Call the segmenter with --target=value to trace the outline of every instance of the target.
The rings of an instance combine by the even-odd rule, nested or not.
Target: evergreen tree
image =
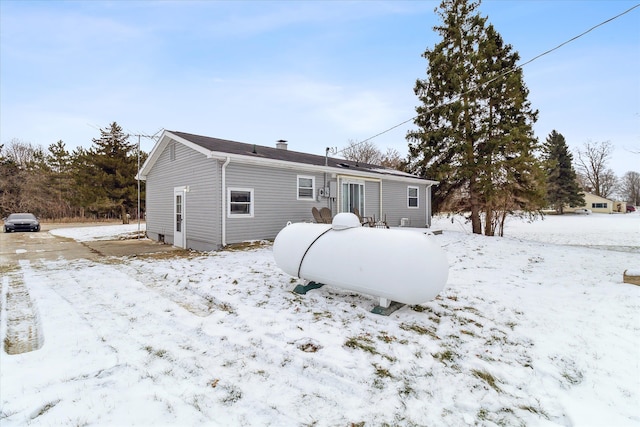
[[[485,76],[494,76],[478,87],[478,94],[486,106],[481,111],[482,135],[478,145],[477,161],[480,165],[481,172],[479,177],[485,224],[485,235],[503,234],[503,226],[507,215],[520,211],[536,211],[544,205],[544,175],[541,163],[536,156],[538,149],[538,142],[534,135],[532,125],[537,119],[537,111],[533,111],[527,99],[529,92],[523,81],[522,70],[516,66],[520,56],[516,52],[512,52],[512,46],[506,44],[492,25],[487,25],[484,39],[480,41],[478,49],[481,57],[479,73]]]
[[[63,141],[60,140],[48,147],[49,152],[46,156],[46,163],[49,169],[49,184],[52,191],[52,196],[55,200],[55,207],[52,213],[54,217],[61,218],[72,216],[72,210],[69,202],[72,189],[72,181],[70,177],[71,158],[70,154],[67,150]]]
[[[77,207],[78,211],[80,217],[84,218],[87,211],[95,214],[100,213],[94,208],[95,194],[95,189],[96,183],[93,182],[94,177],[92,159],[90,151],[82,147],[77,147],[71,155],[71,175],[74,181],[72,193],[70,196],[73,206]]]
[[[427,49],[422,56],[428,60],[428,80],[417,79],[414,91],[423,104],[416,107],[417,116],[414,122],[420,130],[408,132],[409,148],[409,167],[414,173],[440,181],[440,185],[435,188],[433,194],[434,207],[437,211],[450,195],[459,190],[467,195],[467,207],[471,210],[473,232],[480,232],[478,186],[477,181],[478,173],[474,157],[479,133],[477,126],[477,105],[471,97],[470,88],[477,83],[475,54],[476,41],[480,39],[485,20],[475,14],[479,1],[446,0],[441,3],[438,13],[444,25],[433,27],[443,38],[433,49]]]
[[[127,213],[135,211],[137,203],[137,183],[135,178],[137,171],[137,164],[136,145],[128,142],[128,136],[117,123],[113,122],[109,127],[100,130],[101,136],[92,140],[94,144],[90,150],[78,149],[74,154],[74,167],[78,193],[76,202],[96,214],[104,214],[110,216],[121,216],[125,223],[127,219]]]
[[[38,216],[50,216],[54,202],[51,191],[48,187],[48,180],[50,175],[50,171],[46,161],[46,156],[42,147],[38,145],[34,147],[33,158],[27,165],[25,172],[24,189],[23,194],[27,197],[23,197],[22,204],[22,210],[36,214]]]
[[[470,210],[473,233],[482,233],[482,212],[485,220],[485,234],[492,236],[504,221],[505,216],[515,210],[535,211],[540,207],[544,196],[544,182],[540,162],[536,159],[537,142],[533,134],[532,125],[537,118],[537,112],[532,110],[527,100],[528,92],[523,82],[521,70],[515,67],[519,57],[478,12],[480,1],[443,0],[438,11],[443,24],[434,28],[441,35],[441,41],[422,55],[428,62],[427,79],[418,79],[414,89],[422,104],[415,108],[418,114],[414,121],[419,130],[408,132],[409,150],[409,169],[416,174],[441,181],[434,191],[434,206],[438,211],[454,193],[465,194],[463,208]]]
[[[46,157],[47,163],[51,169],[55,173],[64,173],[68,172],[69,166],[71,161],[69,152],[66,149],[65,144],[61,139],[55,143],[50,145],[48,148],[49,153]]]
[[[585,202],[584,195],[578,183],[577,176],[572,164],[573,158],[569,150],[563,135],[554,130],[547,137],[544,147],[545,157],[545,167],[547,178],[547,192],[546,199],[548,204],[552,207],[561,215],[565,206],[575,207],[578,206],[584,206]]]

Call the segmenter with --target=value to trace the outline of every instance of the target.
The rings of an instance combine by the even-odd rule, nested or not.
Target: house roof
[[[590,198],[592,200],[600,200],[604,202],[609,202],[613,203],[614,201],[611,199],[606,198],[589,192],[583,192],[583,193],[586,198]]]
[[[323,169],[330,169],[334,173],[358,173],[382,175],[399,179],[420,180],[427,184],[437,184],[437,182],[424,179],[414,175],[376,165],[306,153],[296,151],[209,137],[182,132],[165,130],[140,171],[140,179],[145,179],[148,172],[170,140],[182,143],[212,158],[220,158],[230,155],[236,158],[251,162],[266,163],[281,162],[294,164],[301,164]]]

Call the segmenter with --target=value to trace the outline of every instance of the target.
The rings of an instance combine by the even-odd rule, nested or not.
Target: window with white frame
[[[419,187],[413,186],[408,186],[407,189],[407,207],[410,208],[419,208]]]
[[[592,203],[592,208],[606,208],[608,207],[607,203]]]
[[[254,190],[251,188],[228,188],[228,217],[254,217]]]
[[[315,176],[309,176],[297,175],[297,200],[314,200],[315,190]]]

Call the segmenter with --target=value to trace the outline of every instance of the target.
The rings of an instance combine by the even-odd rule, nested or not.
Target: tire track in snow
[[[24,282],[22,271],[9,271],[3,276],[2,289],[2,324],[0,328],[4,351],[10,355],[22,354],[40,349],[44,342],[44,338],[37,309],[31,298],[29,291]],[[29,261],[24,261],[19,262],[22,268],[29,268]]]
[[[243,417],[232,405],[241,398],[246,401],[246,375],[236,377],[234,368],[227,364],[231,361],[252,366],[252,358],[263,354],[254,348],[255,343],[235,339],[233,330],[223,325],[213,328],[202,327],[207,320],[189,313],[173,301],[124,274],[112,265],[79,261],[71,263],[46,262],[40,271],[33,270],[33,274],[46,275],[49,288],[59,295],[116,355],[118,363],[109,370],[98,371],[99,375],[86,375],[66,380],[77,382],[77,389],[86,389],[90,384],[95,389],[109,388],[114,395],[108,398],[112,401],[124,401],[131,385],[122,383],[124,377],[142,387],[147,400],[162,401],[169,408],[189,405],[203,417],[203,422],[217,414],[221,408],[228,407],[228,415],[240,423]],[[58,405],[77,405],[85,396],[69,396]],[[262,406],[264,411],[269,409],[255,400],[254,408]],[[271,360],[272,350],[265,356]],[[217,316],[227,316],[223,311]]]

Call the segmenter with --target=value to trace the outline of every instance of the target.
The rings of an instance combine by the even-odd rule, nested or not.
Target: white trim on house
[[[420,198],[419,196],[420,192],[420,188],[417,186],[408,185],[407,188],[407,208],[410,209],[419,209],[420,207]],[[410,202],[413,198],[417,201],[415,206],[411,206]],[[415,190],[415,196],[412,196],[410,193],[411,190]]]
[[[227,218],[254,218],[254,209],[255,203],[254,190],[253,188],[249,188],[229,187],[227,190]],[[249,193],[249,202],[232,201],[232,192],[241,193]],[[231,206],[232,204],[243,205],[248,205],[248,213],[236,213],[232,212]]]
[[[427,224],[424,225],[429,228],[431,227],[431,216],[432,218],[431,212],[432,206],[431,199],[432,201],[431,194],[431,189],[432,185],[427,185],[425,191],[425,216],[427,219]]]
[[[366,198],[365,191],[365,179],[362,179],[351,176],[341,176],[337,181],[338,193],[337,204],[338,212],[349,212],[344,210],[343,202],[345,197],[344,192],[343,185],[355,185],[359,186],[359,191],[361,199],[357,207],[361,215],[365,215]]]
[[[343,180],[347,180],[356,183],[362,183],[366,188],[366,182],[375,182],[379,184],[379,205],[377,211],[374,213],[365,211],[367,209],[359,211],[361,215],[370,216],[374,215],[380,218],[382,216],[383,196],[383,180],[379,177],[374,178],[365,176],[353,175],[339,174],[335,176],[337,189],[336,204],[338,212],[342,212],[342,199],[341,201],[342,189],[339,183]],[[363,202],[366,207],[366,195],[363,195]]]
[[[296,196],[297,200],[302,201],[316,201],[316,193],[315,176],[307,175],[297,175]],[[300,187],[300,179],[307,179],[311,180],[311,187]],[[311,192],[310,196],[300,196],[300,189],[308,189],[311,188]]]
[[[229,157],[227,157],[221,168],[221,231],[221,237],[222,247],[226,246],[226,232],[227,234],[226,221],[227,215],[224,213],[226,209],[226,173],[226,169],[229,164],[231,160]]]

